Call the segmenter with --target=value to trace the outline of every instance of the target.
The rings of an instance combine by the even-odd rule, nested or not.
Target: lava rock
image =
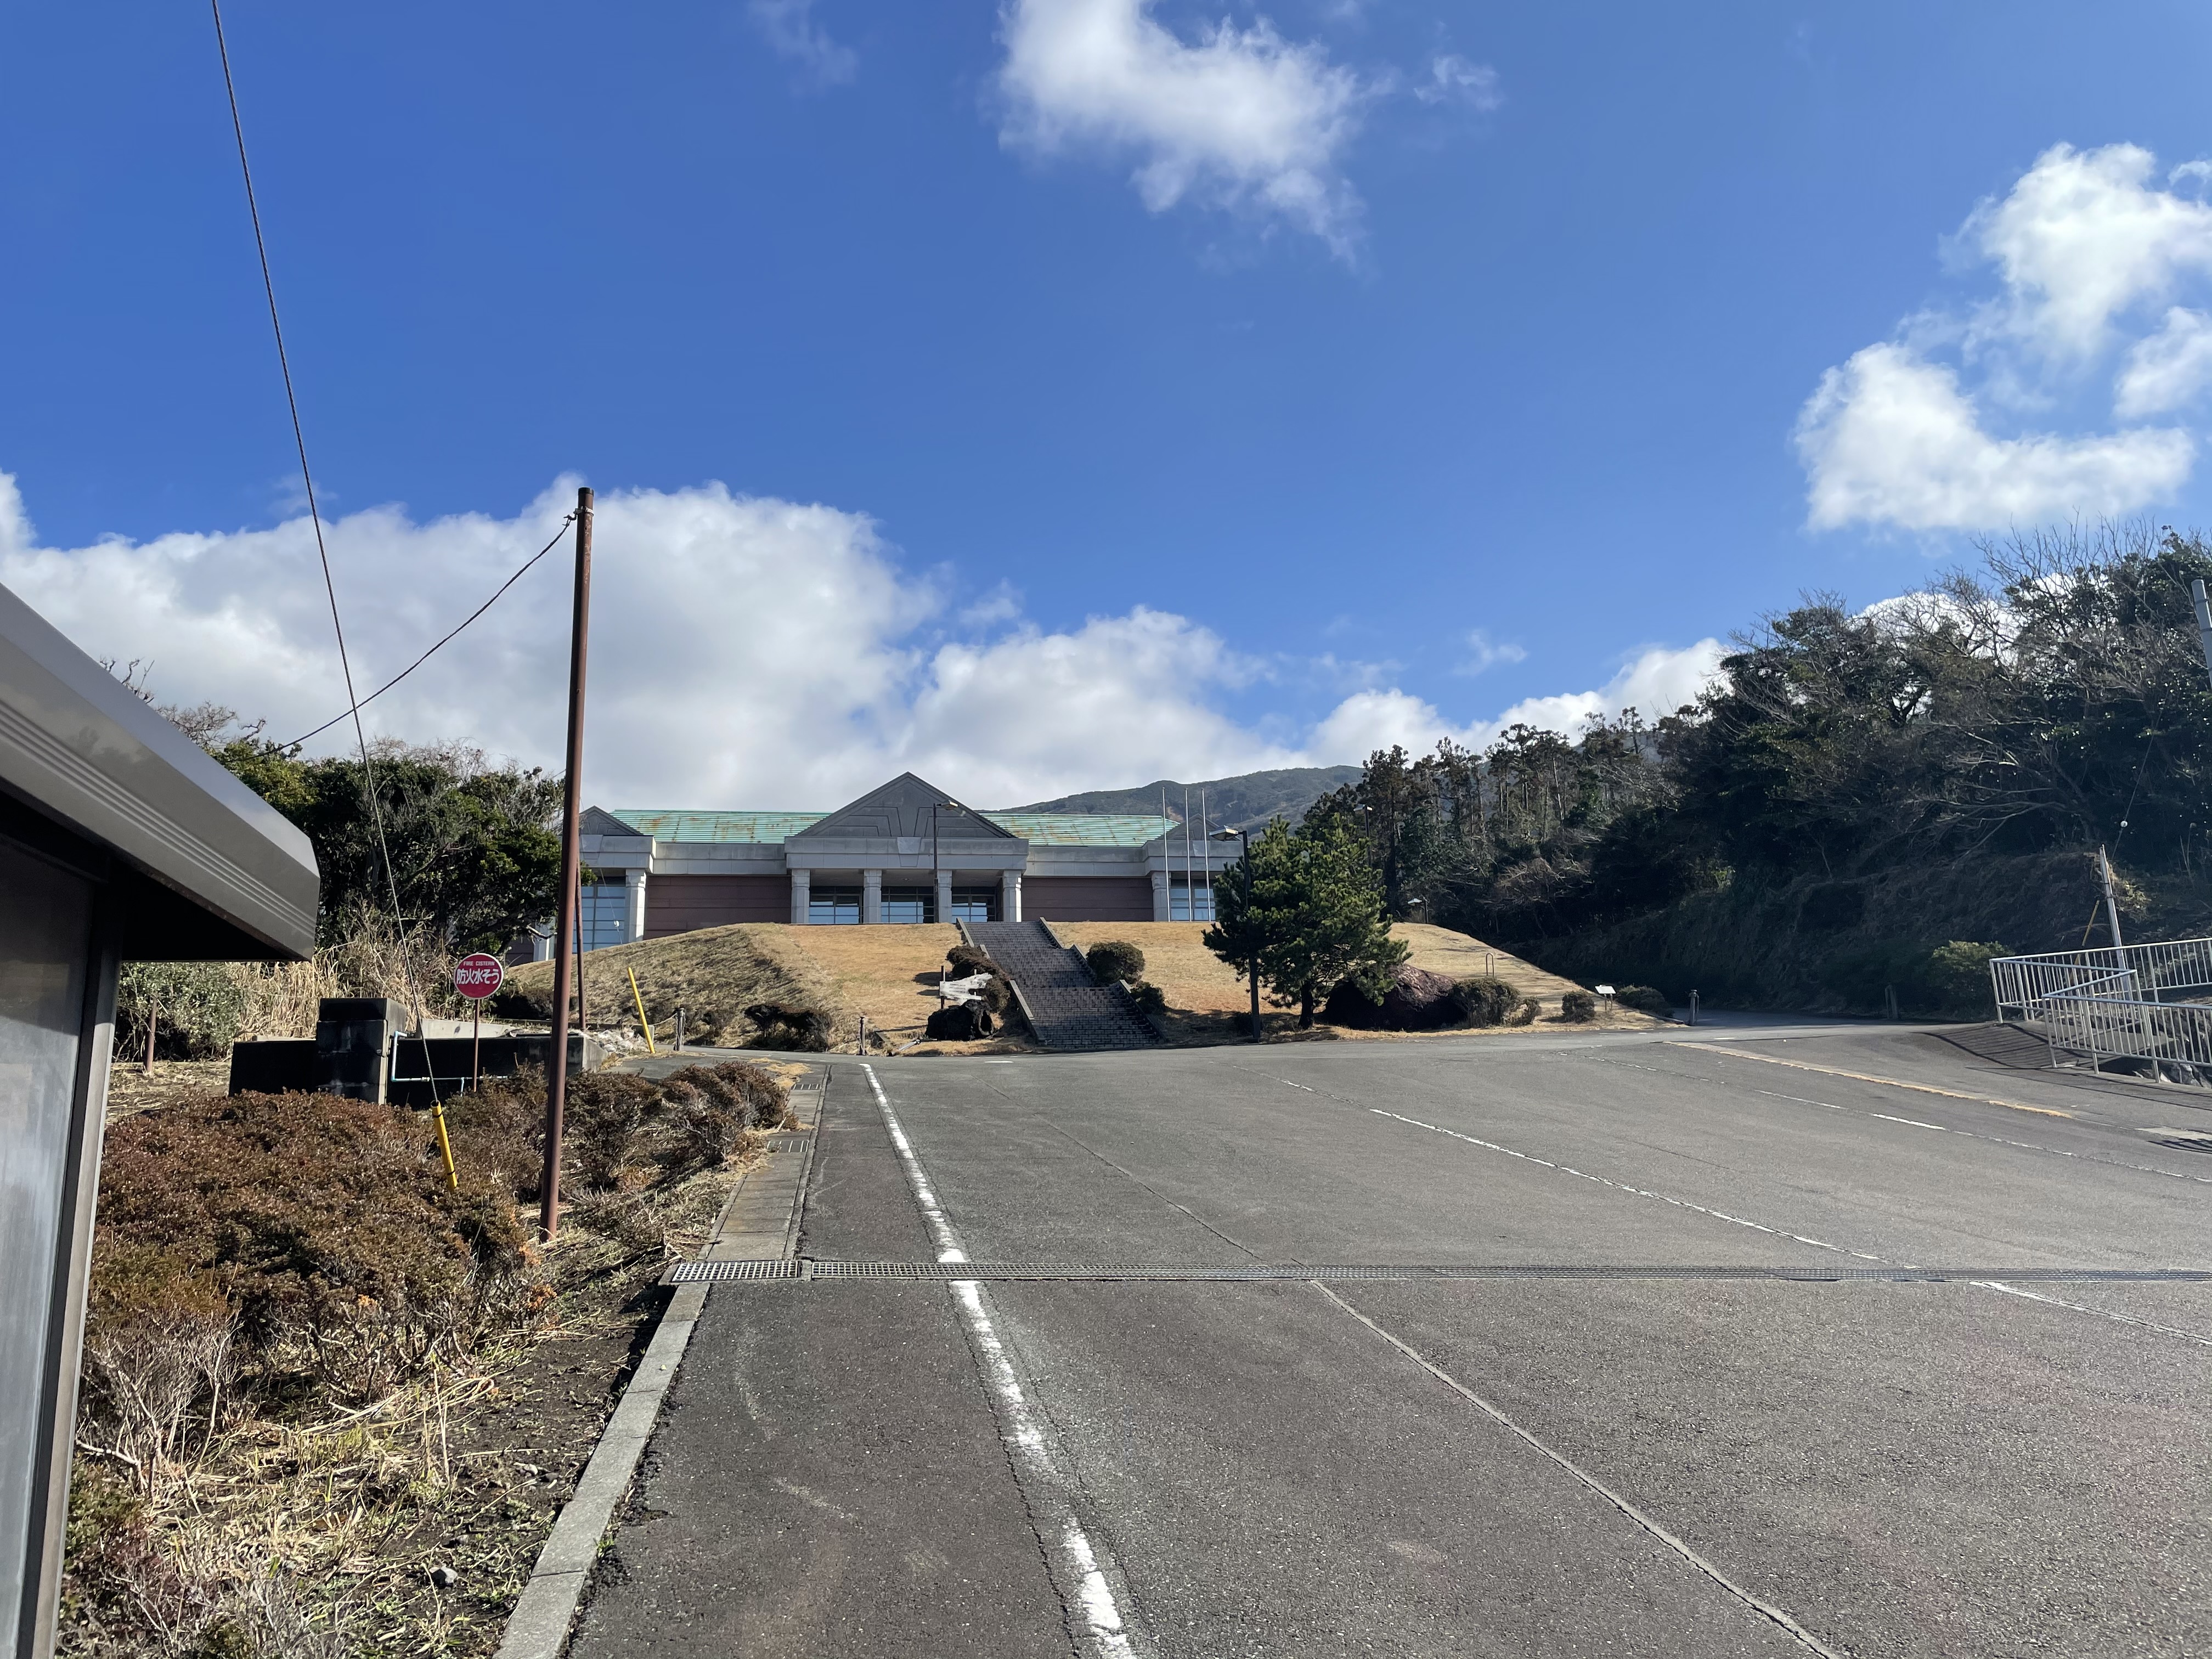
[[[1466,1016],[1452,996],[1455,981],[1446,975],[1404,964],[1395,970],[1393,982],[1378,1006],[1350,981],[1339,984],[1330,994],[1320,1016],[1327,1023],[1353,1028],[1402,1030],[1437,1030],[1464,1024]]]

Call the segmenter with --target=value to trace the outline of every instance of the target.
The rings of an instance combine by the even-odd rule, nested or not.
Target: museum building
[[[1212,884],[1231,860],[1201,830],[1164,814],[994,812],[972,810],[908,772],[834,812],[588,809],[580,820],[582,861],[594,878],[583,890],[582,923],[586,949],[741,922],[866,925],[960,921],[1211,921]]]

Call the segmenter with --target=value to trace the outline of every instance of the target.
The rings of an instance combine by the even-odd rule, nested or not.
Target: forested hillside
[[[1444,744],[1429,757],[1378,752],[1355,781],[1315,805],[1356,823],[1383,879],[1393,914],[1464,927],[1582,980],[1638,981],[1740,1006],[1880,1011],[1893,989],[1905,1011],[1975,1012],[1987,1006],[1982,961],[1995,947],[2033,951],[2105,942],[2094,852],[2108,843],[2118,876],[2124,922],[2145,939],[2212,931],[2206,784],[2212,769],[2212,698],[2196,626],[2190,581],[2212,575],[2212,552],[2198,536],[2141,528],[2040,533],[1983,548],[1983,565],[1857,615],[1820,596],[1743,635],[1701,702],[1654,725],[1629,710],[1571,738],[1515,726],[1482,755]]]

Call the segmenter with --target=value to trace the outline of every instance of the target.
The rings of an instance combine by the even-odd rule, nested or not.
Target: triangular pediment
[[[591,806],[585,809],[579,814],[579,834],[608,836],[641,837],[644,832],[600,808]]]
[[[931,836],[934,808],[934,833],[939,841],[1018,840],[1005,829],[956,802],[942,790],[910,773],[903,774],[788,838],[793,842],[816,841],[890,841]]]

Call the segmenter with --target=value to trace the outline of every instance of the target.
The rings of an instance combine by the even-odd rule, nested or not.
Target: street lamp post
[[[939,847],[939,812],[940,808],[948,806],[963,811],[957,800],[932,801],[931,805],[933,874],[932,908],[937,909],[940,895],[945,896],[947,901],[943,907],[945,914],[937,915],[936,919],[940,924],[950,920],[949,890],[942,881]],[[944,974],[940,969],[939,998],[941,1007],[945,1000],[943,988]]]
[[[1226,842],[1233,840],[1242,841],[1247,924],[1249,928],[1253,902],[1255,872],[1251,860],[1248,830],[1225,828],[1213,834],[1212,839]],[[1250,1036],[1255,1043],[1261,1042],[1261,1030],[1256,947],[1248,959],[1248,974],[1250,989]]]

